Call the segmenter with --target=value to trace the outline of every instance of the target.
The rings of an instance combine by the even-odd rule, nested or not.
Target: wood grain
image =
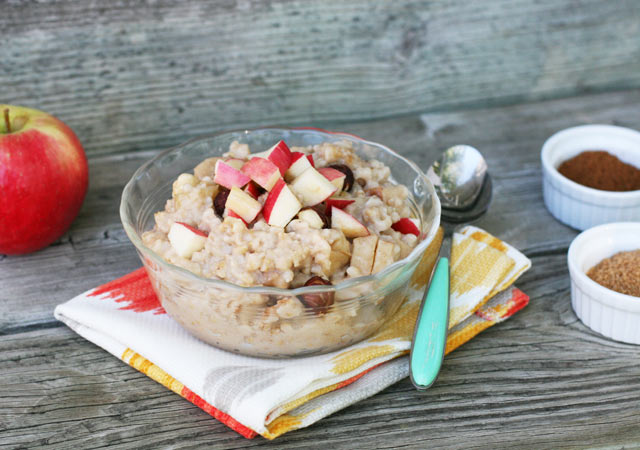
[[[3,38],[0,47],[0,83],[3,101],[41,108],[62,118],[75,130],[91,155],[158,149],[180,143],[190,137],[220,129],[270,124],[335,123],[387,117],[419,112],[505,104],[598,91],[640,88],[640,2],[629,1],[571,0],[487,0],[482,2],[419,0],[403,1],[367,0],[307,2],[302,0],[151,1],[127,0],[117,2],[57,0],[38,2],[19,1],[3,2],[0,22]]]

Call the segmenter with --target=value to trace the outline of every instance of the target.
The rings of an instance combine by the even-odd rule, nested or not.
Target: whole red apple
[[[32,252],[49,245],[64,233],[78,214],[87,190],[88,180],[88,169],[86,157],[78,139],[71,129],[61,121],[42,111],[23,107],[0,104],[0,254],[20,254]]]

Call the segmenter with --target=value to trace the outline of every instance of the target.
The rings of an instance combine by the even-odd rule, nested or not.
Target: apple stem
[[[7,107],[4,111],[4,118],[7,130],[7,133],[11,133],[12,132],[11,127],[11,125],[9,117],[9,110]]]

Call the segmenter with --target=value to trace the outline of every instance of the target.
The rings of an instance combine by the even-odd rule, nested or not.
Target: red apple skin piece
[[[412,219],[408,218],[402,218],[396,222],[392,225],[392,229],[398,232],[405,234],[413,234],[419,237],[420,233],[420,230],[418,226]]]
[[[60,120],[42,111],[13,105],[0,104],[0,231],[0,254],[12,255],[29,253],[47,246],[64,234],[78,214],[86,194],[88,185],[88,165],[82,145],[72,130]],[[8,133],[5,122],[4,112],[8,109],[12,132]]]
[[[258,198],[264,191],[260,190],[262,189],[258,184],[253,181],[250,181],[245,188],[245,191],[255,199],[259,199]]]
[[[311,154],[307,154],[309,155],[306,155],[311,165],[311,166],[315,168],[315,163],[312,155]]]
[[[290,185],[291,189],[301,202],[303,206],[313,206],[323,202],[334,194],[337,190],[335,186],[314,168],[310,167],[292,181]]]
[[[346,207],[355,202],[355,200],[349,199],[344,199],[330,198],[325,201],[326,208],[326,212],[329,217],[331,216],[331,208],[334,207],[344,210]]]
[[[226,164],[238,170],[241,170],[242,166],[244,165],[245,161],[237,158],[231,158],[224,161]]]
[[[233,211],[229,209],[226,210],[228,216],[231,217],[239,219],[244,223],[244,225],[248,227],[248,223],[240,216]]]
[[[208,235],[202,231],[194,227],[183,222],[176,222],[176,223],[181,225],[188,229],[194,233],[200,235],[204,237],[208,237]]]
[[[177,254],[183,258],[190,259],[194,252],[200,251],[205,246],[207,238],[205,234],[183,222],[175,222],[171,226],[167,236],[171,245]]]
[[[331,209],[331,228],[338,229],[342,231],[347,238],[352,238],[368,236],[370,233],[364,224],[359,221],[353,216],[334,206]]]
[[[292,162],[284,177],[286,181],[290,182],[291,181],[301,174],[308,168],[312,166],[309,160],[304,153],[298,152],[292,152]]]
[[[233,217],[240,218],[247,224],[253,222],[263,208],[263,206],[249,194],[239,188],[235,187],[230,190],[230,191],[225,204],[225,212]]]
[[[284,227],[299,212],[302,206],[295,196],[284,181],[285,180],[280,179],[269,193],[263,208],[263,216],[266,222],[270,225]],[[284,194],[288,200],[294,200],[292,207],[289,211],[284,211],[285,216],[281,221],[281,217],[272,217],[275,212],[283,213],[283,211],[278,211],[278,203]]]
[[[281,178],[281,174],[278,167],[272,162],[266,159],[258,157],[254,157],[246,163],[242,168],[242,172],[264,189],[270,191],[276,183]]]
[[[336,192],[341,192],[343,188],[344,182],[346,175],[342,172],[332,168],[325,167],[316,169],[335,186],[336,186],[337,190]]]
[[[216,165],[215,170],[214,182],[229,189],[236,187],[241,188],[247,184],[251,179],[241,171],[234,168],[223,161],[219,160]]]
[[[268,155],[267,159],[273,163],[279,168],[281,176],[285,177],[284,176],[285,172],[288,170],[292,163],[292,154],[289,148],[284,141],[280,140],[275,146],[270,149]]]

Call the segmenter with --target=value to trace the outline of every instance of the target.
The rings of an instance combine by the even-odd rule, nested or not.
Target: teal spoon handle
[[[435,268],[431,281],[421,307],[416,324],[410,357],[410,379],[417,389],[426,389],[434,383],[440,370],[444,355],[448,326],[450,277],[449,268],[449,259],[445,257],[440,257]]]

